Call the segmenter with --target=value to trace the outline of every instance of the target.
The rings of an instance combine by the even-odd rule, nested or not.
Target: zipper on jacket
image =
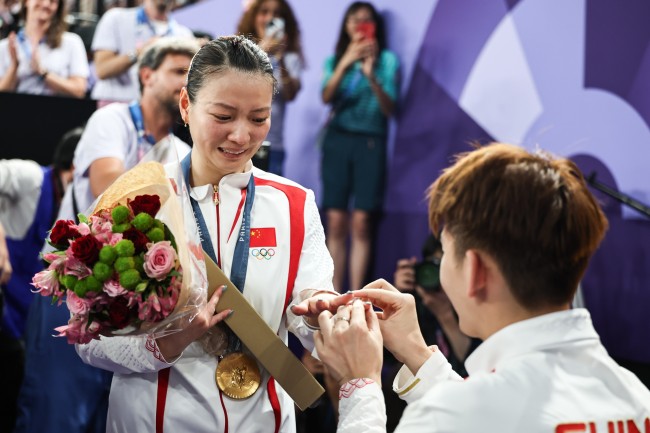
[[[219,197],[219,185],[213,185],[213,202],[216,208],[217,230],[217,264],[220,268],[222,266],[221,262],[220,251],[220,223],[219,206],[220,202]]]

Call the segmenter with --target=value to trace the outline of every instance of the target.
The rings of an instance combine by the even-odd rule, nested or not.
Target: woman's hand
[[[330,312],[325,312],[319,316],[320,331],[315,334],[315,343],[320,359],[328,366],[328,371],[340,386],[350,380],[357,378],[369,378],[381,385],[381,372],[383,356],[382,349],[382,335],[380,331],[376,313],[357,299],[350,305],[341,307],[334,317]]]
[[[38,44],[31,46],[32,53],[30,63],[31,68],[33,72],[39,75],[40,75],[45,71],[41,69],[40,58],[40,56],[38,48]]]
[[[291,307],[291,311],[298,316],[302,316],[308,325],[315,328],[318,328],[318,317],[321,312],[328,311],[333,314],[337,311],[339,307],[345,305],[353,300],[353,295],[349,293],[341,295],[327,291],[315,291],[312,296],[297,304]]]
[[[376,58],[377,45],[376,41],[372,39],[365,39],[361,33],[355,33],[345,52],[339,61],[339,65],[346,69],[356,61],[374,55]]]
[[[8,37],[8,45],[11,65],[17,68],[19,64],[18,47],[17,37],[15,32],[11,32]]]
[[[191,321],[187,327],[180,331],[157,339],[157,343],[160,351],[166,361],[169,362],[180,356],[187,346],[201,337],[211,328],[231,315],[233,310],[228,309],[216,314],[216,307],[221,295],[227,286],[222,286],[215,291],[210,299],[207,303]]]

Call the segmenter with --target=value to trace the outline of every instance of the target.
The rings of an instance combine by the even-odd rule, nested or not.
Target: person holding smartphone
[[[339,292],[344,289],[344,278],[348,264],[347,239],[351,234],[349,266],[349,289],[357,289],[363,286],[366,279],[369,264],[374,220],[382,207],[384,188],[388,118],[393,114],[398,94],[398,76],[399,62],[397,56],[387,49],[383,21],[373,4],[366,2],[354,2],[348,7],[342,22],[335,53],[325,61],[322,85],[322,100],[331,106],[331,115],[322,139],[322,162],[321,171],[323,186],[322,208],[326,210],[327,228],[327,244],[335,263],[334,286]],[[350,209],[350,198],[354,201]]]
[[[272,124],[266,140],[270,142],[269,164],[268,171],[278,175],[282,175],[285,156],[283,131],[284,127],[284,116],[286,104],[295,99],[301,87],[300,76],[304,67],[304,58],[301,47],[299,25],[291,8],[286,0],[254,0],[242,16],[237,29],[238,34],[249,36],[256,40],[260,48],[268,54],[272,63],[275,77],[278,83],[278,92],[274,97],[272,105]]]

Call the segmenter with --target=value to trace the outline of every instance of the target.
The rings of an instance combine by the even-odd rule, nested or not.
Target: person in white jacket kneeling
[[[575,163],[540,153],[532,154],[520,147],[495,143],[464,154],[429,189],[429,222],[434,234],[441,237],[444,253],[441,264],[441,283],[459,316],[460,328],[465,334],[485,340],[465,362],[469,378],[463,382],[435,346],[427,348],[418,326],[413,296],[401,293],[382,279],[353,294],[360,299],[335,313],[323,312],[318,319],[321,329],[315,337],[317,352],[341,385],[339,432],[385,432],[385,410],[379,381],[382,358],[382,342],[405,365],[395,379],[394,390],[409,404],[395,432],[576,432],[650,431],[650,392],[633,374],[616,364],[602,345],[586,309],[571,309],[570,303],[592,255],[603,239],[608,223]],[[362,299],[370,301],[382,311],[377,313],[362,304]]]

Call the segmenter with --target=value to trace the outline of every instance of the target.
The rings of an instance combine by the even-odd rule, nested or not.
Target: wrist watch
[[[40,80],[43,81],[44,81],[49,73],[49,71],[47,70],[43,70],[40,74]]]

